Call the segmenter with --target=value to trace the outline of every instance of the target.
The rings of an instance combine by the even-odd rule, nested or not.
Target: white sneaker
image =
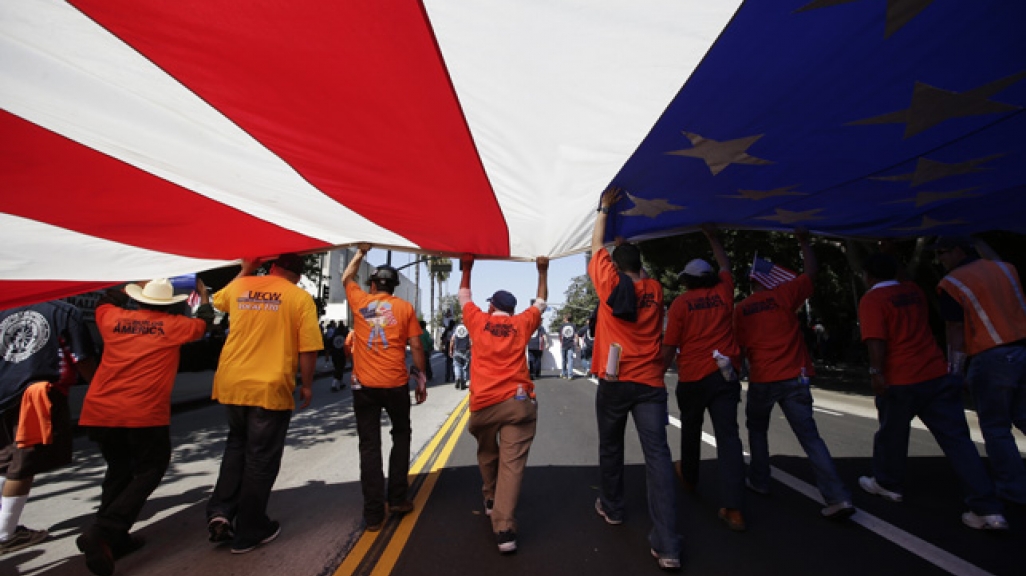
[[[821,515],[829,519],[836,520],[845,519],[851,517],[856,511],[855,507],[848,501],[841,501],[825,507],[821,509]]]
[[[652,556],[657,560],[659,568],[663,570],[674,571],[681,569],[681,563],[679,558],[665,557],[661,557],[654,549],[650,549]]]
[[[888,490],[878,484],[874,477],[863,476],[859,478],[859,484],[862,489],[868,493],[880,496],[889,501],[899,503],[903,501],[903,496],[899,493]]]
[[[971,528],[981,530],[1006,530],[1010,528],[1007,521],[1001,514],[979,515],[971,511],[962,514],[962,520],[965,525]]]

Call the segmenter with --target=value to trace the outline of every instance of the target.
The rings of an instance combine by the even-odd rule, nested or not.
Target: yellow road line
[[[466,408],[469,402],[469,393],[455,408],[410,468],[410,475],[418,475],[434,455],[438,446],[446,436],[450,436],[444,456],[437,458],[432,469],[433,473],[428,476],[415,497],[416,508],[409,522],[402,522],[396,531],[397,535],[403,526],[413,526],[435,483],[439,464],[443,466],[448,459],[448,455],[462,431],[469,414]],[[354,573],[374,545],[378,537],[385,532],[369,532],[365,531],[347,555],[344,561],[335,572],[333,576],[348,576]],[[459,424],[452,435],[448,434],[458,420]],[[404,544],[409,534],[409,529],[402,540]]]
[[[430,472],[415,499],[416,508],[397,528],[387,547],[380,557],[373,571],[370,576],[389,576],[404,548],[435,485],[440,474],[440,469],[445,466],[469,418],[470,412],[464,411],[459,423],[432,467]]]

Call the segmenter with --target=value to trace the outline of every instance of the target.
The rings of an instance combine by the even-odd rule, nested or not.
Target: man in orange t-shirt
[[[773,283],[772,277],[750,275],[753,293],[735,307],[735,335],[749,366],[749,382],[746,406],[746,418],[751,456],[747,484],[755,492],[768,495],[770,476],[768,432],[772,410],[778,404],[809,459],[819,489],[827,505],[821,511],[823,516],[833,519],[848,518],[855,512],[850,491],[840,479],[828,448],[820,436],[813,415],[813,403],[809,377],[813,375],[812,363],[800,329],[796,311],[813,293],[813,279],[817,270],[817,263],[805,231],[796,233],[803,254],[804,273],[790,280],[771,287],[764,286],[762,282]]]
[[[632,417],[645,455],[649,514],[653,525],[649,538],[651,552],[662,570],[680,569],[681,539],[677,532],[676,501],[671,452],[667,442],[668,409],[661,350],[663,318],[663,292],[659,282],[643,275],[640,250],[633,244],[620,244],[611,255],[603,245],[609,211],[621,198],[621,189],[612,186],[603,193],[591,241],[591,259],[587,270],[599,298],[591,372],[600,380],[595,401],[599,441],[600,488],[595,510],[609,524],[620,525],[624,519],[624,432],[628,417]]]
[[[160,483],[168,467],[172,452],[170,435],[171,393],[178,370],[181,345],[201,338],[212,322],[214,316],[206,286],[197,277],[196,288],[202,302],[195,319],[169,313],[167,307],[187,299],[186,295],[175,296],[171,283],[166,279],[153,280],[142,286],[129,284],[123,292],[110,290],[102,297],[96,310],[96,324],[104,344],[102,359],[84,399],[78,425],[87,428],[89,437],[98,444],[107,466],[96,519],[76,540],[79,549],[85,553],[87,566],[95,575],[113,574],[115,560],[141,546],[143,541],[128,535],[147,499]],[[138,303],[138,309],[125,309],[126,294]]]
[[[740,351],[733,335],[734,286],[729,258],[711,226],[702,230],[709,241],[720,270],[718,274],[706,260],[696,259],[689,261],[679,276],[687,290],[671,304],[663,348],[665,366],[670,367],[676,354],[678,378],[676,397],[681,414],[681,457],[679,471],[686,490],[694,491],[698,483],[702,426],[705,413],[707,409],[714,427],[720,483],[720,503],[719,516],[732,530],[743,531],[746,527],[741,511],[744,485],[744,464],[737,420],[737,411],[741,388],[736,369],[739,364]]]
[[[928,428],[954,468],[966,495],[965,501],[970,510],[961,515],[964,524],[975,529],[1007,529],[1008,525],[1002,514],[1002,507],[977,450],[969,435],[959,385],[955,379],[949,377],[947,364],[929,329],[927,304],[922,290],[913,282],[897,282],[898,265],[894,257],[876,252],[863,265],[865,283],[870,287],[859,304],[859,318],[862,336],[869,350],[871,385],[875,394],[880,427],[874,437],[872,466],[873,476],[860,476],[859,485],[867,492],[894,502],[901,502],[910,423],[917,416]]]
[[[534,387],[524,355],[528,340],[541,324],[541,315],[546,306],[548,258],[537,258],[538,280],[537,297],[525,311],[515,315],[516,299],[510,292],[499,290],[490,298],[488,312],[483,311],[473,303],[471,295],[471,273],[474,257],[466,254],[461,260],[462,275],[458,298],[463,311],[463,320],[474,346],[474,359],[471,365],[470,412],[469,431],[477,439],[479,468],[482,476],[485,513],[490,517],[500,553],[516,552],[517,526],[515,512],[529,451],[536,431],[537,409]]]
[[[351,331],[354,335],[352,385],[354,411],[359,439],[361,482],[364,501],[363,515],[368,531],[378,531],[383,527],[387,513],[404,514],[413,510],[413,502],[407,499],[411,433],[409,385],[410,374],[406,362],[406,348],[408,344],[414,362],[416,382],[415,396],[418,405],[426,400],[426,360],[420,336],[422,332],[412,305],[392,294],[399,283],[398,271],[389,266],[380,266],[367,281],[370,291],[365,293],[354,279],[371,246],[362,242],[342,275],[348,304],[353,312]],[[381,410],[388,414],[391,425],[392,448],[389,456],[387,491],[383,468],[381,445]]]

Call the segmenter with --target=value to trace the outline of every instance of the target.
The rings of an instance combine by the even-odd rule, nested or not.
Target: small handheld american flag
[[[757,282],[768,289],[772,289],[797,277],[797,273],[760,258],[756,255],[753,262],[749,276],[752,280]]]

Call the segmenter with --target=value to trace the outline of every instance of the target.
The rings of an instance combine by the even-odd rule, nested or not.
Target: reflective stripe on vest
[[[1001,344],[1002,341],[989,317],[974,293],[960,281],[950,275],[947,280],[962,292],[975,309],[977,315],[988,332],[994,342]]]
[[[966,316],[966,352],[971,356],[994,347],[1026,339],[1026,302],[1014,268],[1005,262],[978,260],[952,272],[942,280],[941,287],[947,286],[947,291],[962,303]]]
[[[1009,266],[1003,262],[995,262],[1002,271],[1003,271],[1019,301],[1020,305],[1025,312],[1026,310],[1026,299],[1019,287],[1015,276]]]

